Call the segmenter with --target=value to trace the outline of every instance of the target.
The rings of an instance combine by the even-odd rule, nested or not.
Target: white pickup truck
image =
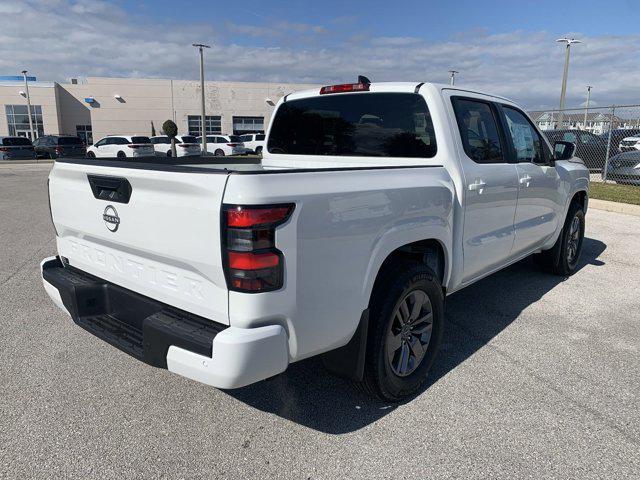
[[[270,124],[263,161],[203,158],[127,161],[96,159],[57,159],[49,176],[50,206],[59,255],[42,260],[43,285],[53,301],[84,329],[142,361],[219,388],[238,388],[284,372],[290,363],[320,354],[331,371],[362,382],[371,393],[394,402],[420,391],[438,350],[444,327],[444,297],[533,253],[555,274],[570,275],[577,268],[584,234],[589,185],[588,169],[573,156],[575,145],[559,141],[552,147],[518,106],[508,99],[454,87],[425,83],[376,83],[360,82],[289,94],[279,101]]]

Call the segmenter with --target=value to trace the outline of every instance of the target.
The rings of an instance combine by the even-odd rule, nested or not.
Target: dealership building
[[[93,77],[70,79],[69,83],[45,82],[30,76],[28,84],[33,126],[37,136],[45,134],[62,134],[79,135],[88,145],[109,134],[152,135],[152,124],[159,135],[162,123],[168,119],[174,120],[181,134],[201,134],[201,86],[199,81],[156,79]],[[303,84],[243,82],[205,82],[206,133],[238,134],[264,131],[270,119],[274,105],[282,96],[297,90],[320,87],[319,85]],[[0,77],[0,102],[5,114],[0,116],[0,136],[7,135],[31,136],[27,108],[27,94],[23,77]]]

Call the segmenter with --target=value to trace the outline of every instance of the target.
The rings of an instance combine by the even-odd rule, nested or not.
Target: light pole
[[[204,61],[203,52],[204,48],[210,48],[210,46],[203,44],[195,44],[194,42],[193,46],[198,48],[200,57],[200,71],[201,93],[201,134],[202,142],[201,146],[202,150],[202,155],[206,155],[207,151],[206,129],[205,100],[204,66]]]
[[[563,128],[563,111],[565,104],[566,89],[567,83],[569,63],[571,45],[575,43],[582,43],[581,41],[573,38],[565,38],[556,39],[556,42],[566,44],[564,69],[563,76],[561,92],[560,101],[560,106],[559,119],[558,121],[560,130]]]
[[[27,70],[23,70],[21,73],[23,74],[25,85],[26,95],[28,110],[28,115],[30,131],[32,142],[36,138],[35,136],[31,112],[31,106],[29,90],[27,75]]]
[[[587,96],[585,108],[584,119],[583,126],[585,130],[587,129],[586,124],[587,126],[587,121],[588,111],[590,100],[590,94],[592,87],[593,86],[587,85]]]
[[[453,70],[449,70],[450,78],[450,85],[453,86],[455,85],[455,75],[459,73],[459,71]]]

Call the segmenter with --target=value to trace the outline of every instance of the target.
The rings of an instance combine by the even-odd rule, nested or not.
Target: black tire
[[[119,151],[117,154],[117,158],[122,159],[126,158],[126,154],[122,151]]]
[[[166,156],[168,157],[172,157],[172,153],[171,150],[168,150]]]
[[[561,276],[570,276],[577,270],[583,243],[585,228],[585,216],[582,206],[575,201],[571,204],[560,235],[558,239],[552,248],[535,255],[535,262],[552,273]],[[577,237],[575,229],[577,221]]]
[[[214,153],[215,156],[225,156],[225,155],[224,151],[220,149],[216,149]]]
[[[366,390],[385,401],[398,402],[417,393],[423,385],[435,358],[441,342],[444,326],[444,300],[441,285],[433,271],[424,264],[404,260],[397,262],[381,273],[381,277],[376,281],[369,307],[369,327],[363,384]],[[401,319],[396,314],[401,315],[401,304],[414,295],[427,295],[429,302],[428,308],[418,310],[417,318],[427,318],[430,314],[420,315],[430,309],[431,315],[430,334],[426,340],[427,330],[420,335],[411,331],[405,332],[406,322],[398,334],[397,328],[401,326]],[[406,362],[406,371],[402,374],[401,370],[406,347],[409,355],[413,353],[416,340],[422,354],[419,360],[414,359],[412,364]],[[415,320],[416,330],[423,330],[428,321],[420,323]],[[399,348],[395,350],[399,336],[406,336],[407,340],[402,342]]]
[[[258,155],[262,155],[262,153],[263,147],[260,146],[256,148],[255,153]]]
[[[91,151],[90,151],[86,153],[86,157],[89,158],[96,158],[95,153]]]

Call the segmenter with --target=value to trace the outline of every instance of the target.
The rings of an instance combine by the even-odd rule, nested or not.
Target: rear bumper
[[[288,367],[288,345],[285,331],[281,325],[271,325],[249,329],[229,327],[169,306],[68,266],[64,266],[59,257],[48,257],[41,262],[41,270],[45,289],[56,305],[68,314],[76,324],[110,344],[146,363],[219,388],[238,388],[264,379],[282,372]]]

